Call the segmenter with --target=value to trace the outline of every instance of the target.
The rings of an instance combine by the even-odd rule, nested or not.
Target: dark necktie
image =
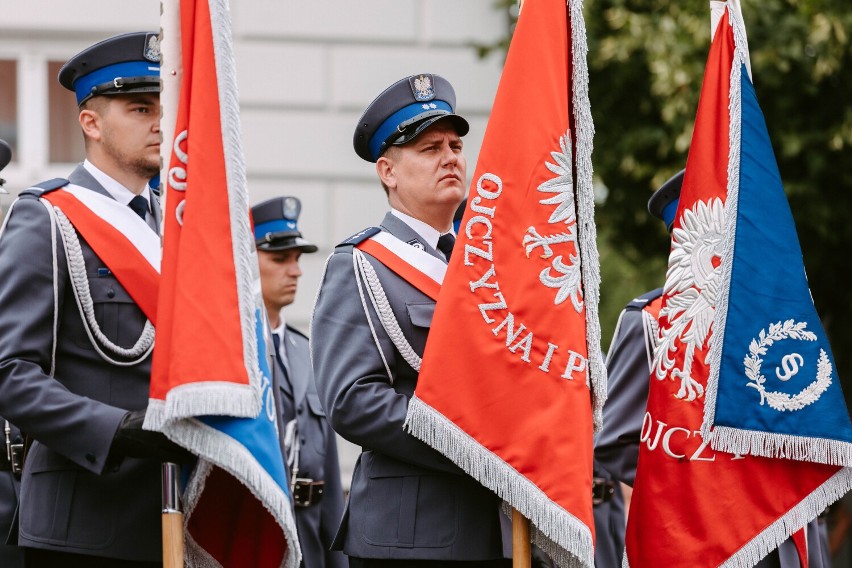
[[[274,351],[275,357],[278,363],[282,370],[286,373],[286,368],[280,354],[280,338],[278,334],[274,332],[271,333],[274,346]]]
[[[441,236],[438,240],[437,247],[445,256],[448,262],[450,259],[452,251],[455,241],[455,236],[451,233],[447,233]]]
[[[143,220],[146,220],[146,215],[148,211],[148,203],[146,199],[141,195],[137,195],[132,198],[128,205],[131,209],[137,213]]]
[[[271,333],[273,341],[276,360],[282,371],[283,376],[285,380],[284,389],[289,393],[291,392],[289,374],[281,354],[281,339],[278,333]]]

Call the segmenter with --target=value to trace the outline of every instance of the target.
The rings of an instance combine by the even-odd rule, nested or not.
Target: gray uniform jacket
[[[647,303],[660,296],[662,289],[657,289],[631,302],[622,312],[607,356],[608,396],[603,412],[603,429],[596,438],[595,459],[616,478],[631,486],[634,482],[641,430],[648,399],[651,365],[649,348],[653,345],[652,338],[646,336],[646,327],[643,323],[642,309]],[[798,568],[800,564],[795,546],[791,540],[787,540],[758,564],[758,568]],[[808,526],[807,536],[810,568],[828,568],[826,544],[816,521],[812,521]]]
[[[328,262],[314,312],[311,337],[311,349],[319,396],[334,430],[363,449],[354,469],[349,499],[335,544],[352,557],[371,558],[463,560],[485,560],[502,558],[498,498],[459,469],[445,457],[403,430],[407,409],[417,381],[417,372],[407,364],[384,330],[368,298],[366,302],[373,329],[392,376],[388,375],[367,319],[353,268],[352,238],[337,247]],[[384,288],[390,306],[407,341],[420,356],[423,352],[436,303],[371,257],[367,256]],[[389,212],[380,227],[405,242],[421,241],[426,251],[443,260],[417,233]]]
[[[114,434],[127,410],[146,408],[148,400],[151,356],[131,366],[117,366],[104,361],[89,339],[72,289],[64,247],[59,237],[51,237],[52,223],[44,206],[26,191],[12,207],[0,243],[0,412],[34,440],[28,454],[21,483],[19,543],[24,546],[130,560],[153,561],[161,558],[160,497],[160,464],[136,459],[107,461]],[[96,320],[104,334],[114,343],[129,348],[137,341],[147,318],[81,237],[80,242]],[[70,182],[109,196],[81,165],[69,176]],[[54,245],[59,262],[53,264]]]
[[[15,474],[10,471],[0,471],[0,568],[24,568],[24,552],[22,548],[17,546],[17,527],[13,527],[18,504],[20,483]],[[17,427],[11,426],[10,441],[15,444],[23,444],[23,439]],[[0,451],[6,452],[6,443],[0,443]],[[7,422],[0,416],[0,429]],[[5,437],[4,433],[0,436]]]
[[[625,515],[623,494],[619,485],[616,480],[613,495],[602,502],[593,504],[593,513],[596,538],[594,554],[596,568],[620,568],[622,564],[622,558],[624,550],[625,526],[626,520]],[[593,463],[593,477],[612,481],[611,475],[596,462]]]
[[[303,482],[324,481],[322,494],[311,496],[318,501],[306,506],[301,506],[297,503],[294,510],[298,536],[303,558],[302,564],[307,568],[345,568],[349,564],[344,554],[330,549],[343,512],[344,502],[335,434],[328,422],[318,398],[311,362],[308,338],[287,325],[284,337],[286,373],[278,380],[280,395],[295,414],[296,430],[298,437],[298,471],[296,477],[296,492],[301,491],[299,484]]]

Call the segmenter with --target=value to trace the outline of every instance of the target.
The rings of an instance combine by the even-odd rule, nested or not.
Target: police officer
[[[595,459],[617,479],[632,487],[635,477],[641,431],[647,403],[654,351],[658,343],[657,320],[662,304],[662,288],[658,288],[631,301],[620,314],[606,360],[608,376],[608,397],[603,412],[603,429],[596,438]],[[683,181],[683,169],[664,183],[651,197],[648,203],[648,212],[663,221],[671,233]],[[797,568],[800,564],[797,551],[792,540],[788,539],[757,564],[757,568]],[[827,568],[824,540],[816,520],[807,526],[808,560],[810,568]]]
[[[343,496],[335,434],[326,419],[318,397],[311,364],[308,338],[285,322],[282,309],[294,301],[301,272],[299,261],[301,254],[317,252],[317,247],[303,238],[297,226],[301,205],[295,196],[273,198],[253,206],[252,214],[260,272],[262,293],[271,326],[277,366],[275,382],[278,386],[284,448],[289,469],[298,536],[302,553],[302,565],[309,568],[343,568],[347,563],[342,552],[329,550],[343,510]]]
[[[612,477],[598,462],[594,460],[593,467],[593,476],[592,499],[596,538],[594,555],[596,568],[619,568],[622,564],[625,541],[625,519],[624,499],[620,485]]]
[[[357,124],[354,136],[355,152],[363,159],[373,164],[391,207],[379,226],[367,229],[337,246],[327,263],[312,321],[312,355],[320,399],[336,431],[363,449],[355,466],[348,503],[335,543],[350,556],[350,567],[407,566],[508,566],[510,561],[503,560],[498,498],[429,446],[402,430],[418,375],[411,363],[422,355],[436,302],[383,262],[357,248],[381,238],[396,250],[400,260],[416,272],[425,264],[446,263],[454,240],[452,218],[464,195],[466,168],[461,139],[468,131],[468,122],[454,113],[456,96],[449,82],[439,75],[422,74],[406,77],[387,88],[367,107]]]
[[[65,179],[55,179],[23,191],[10,209],[0,244],[0,399],[0,414],[21,428],[30,440],[21,484],[19,542],[25,549],[27,566],[99,567],[160,566],[162,553],[160,517],[160,461],[183,461],[189,457],[162,436],[140,429],[148,401],[153,327],[126,287],[134,283],[132,262],[104,261],[106,248],[123,260],[142,250],[159,250],[159,207],[147,184],[159,172],[159,45],[156,32],[139,32],[109,38],[72,57],[60,70],[59,83],[76,94],[80,125],[85,138],[86,160]],[[124,241],[99,240],[96,234],[104,228],[124,232]]]
[[[23,439],[19,430],[6,420],[0,417],[0,425],[4,429],[3,435],[4,441],[3,448],[0,452],[0,566],[12,568],[24,567],[24,558],[23,549],[16,546],[17,540],[17,533],[13,529],[15,514],[18,505],[19,485],[23,453]],[[11,160],[12,154],[10,146],[5,141],[0,139],[0,171],[6,167]],[[0,196],[7,194],[3,186],[6,181],[0,178]]]

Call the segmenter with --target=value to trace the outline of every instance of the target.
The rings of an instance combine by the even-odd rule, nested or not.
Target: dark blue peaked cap
[[[111,37],[95,44],[77,54],[67,61],[60,70],[58,78],[62,86],[75,92],[78,106],[93,96],[104,95],[114,95],[137,92],[160,92],[160,46],[157,32],[134,32]]]
[[[681,170],[669,179],[657,190],[652,195],[648,202],[648,211],[654,216],[664,221],[668,231],[671,231],[678,204],[684,176],[685,170]]]
[[[376,162],[390,145],[402,145],[412,140],[436,121],[444,119],[450,120],[460,136],[464,136],[469,130],[468,121],[454,113],[456,100],[454,90],[448,81],[439,75],[429,74],[420,74],[407,77],[396,82],[386,89],[370,103],[359,120],[355,130],[353,143],[357,155],[369,162]]]
[[[296,248],[305,253],[317,252],[318,247],[304,239],[297,226],[298,218],[301,208],[300,200],[292,195],[273,198],[262,202],[251,208],[252,219],[254,224],[254,233],[257,249],[264,251],[279,251]]]

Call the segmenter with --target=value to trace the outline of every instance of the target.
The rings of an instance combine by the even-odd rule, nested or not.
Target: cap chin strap
[[[398,110],[385,119],[375,131],[368,144],[369,150],[374,160],[378,158],[391,142],[399,137],[407,126],[433,116],[443,114],[450,114],[454,111],[447,101],[436,99],[424,103],[420,102],[410,104]]]
[[[138,88],[147,86],[151,87],[150,92],[159,92],[161,85],[161,80],[158,76],[150,75],[151,76],[131,77],[116,77],[111,81],[92,86],[88,94],[78,104],[82,104],[91,97],[103,95],[111,95],[135,92],[146,92],[144,91],[139,91]],[[130,91],[126,89],[135,89]]]

